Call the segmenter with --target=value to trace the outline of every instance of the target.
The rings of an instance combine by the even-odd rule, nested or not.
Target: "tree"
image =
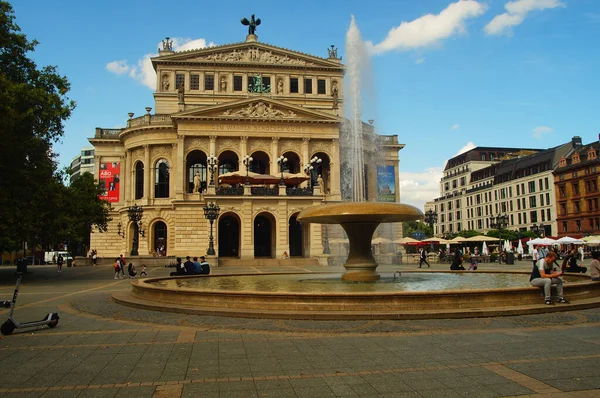
[[[68,80],[57,74],[57,67],[49,66],[38,69],[36,64],[28,57],[28,53],[34,51],[38,41],[29,41],[16,24],[12,7],[9,3],[0,0],[0,124],[2,131],[0,167],[0,250],[10,250],[26,241],[34,242],[38,237],[39,230],[47,227],[40,222],[43,211],[47,209],[48,195],[55,191],[58,177],[56,171],[57,167],[52,150],[52,144],[58,142],[64,133],[63,122],[69,118],[76,104],[65,96],[70,88]]]

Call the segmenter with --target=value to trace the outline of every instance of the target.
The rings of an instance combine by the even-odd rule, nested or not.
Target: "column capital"
[[[240,136],[240,140],[243,144],[244,143],[248,141],[248,136]]]
[[[217,136],[215,135],[210,135],[210,143],[215,143],[217,139]]]
[[[307,143],[309,142],[311,138],[309,137],[302,137],[303,143]]]

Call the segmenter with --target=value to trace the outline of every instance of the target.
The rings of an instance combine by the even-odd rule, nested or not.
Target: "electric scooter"
[[[10,335],[16,329],[36,327],[47,325],[48,327],[53,328],[57,326],[59,319],[58,313],[50,313],[42,320],[30,322],[20,323],[13,318],[13,314],[18,294],[19,287],[21,283],[23,274],[22,272],[17,272],[17,281],[13,297],[11,302],[9,302],[10,310],[8,320],[3,323],[0,327],[0,332],[4,335]]]

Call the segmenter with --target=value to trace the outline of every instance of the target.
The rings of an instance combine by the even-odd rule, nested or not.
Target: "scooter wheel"
[[[49,328],[53,328],[57,326],[59,320],[59,316],[58,313],[53,313],[51,317],[51,322],[47,324]]]
[[[9,320],[6,320],[0,327],[0,332],[4,335],[10,335],[14,331],[15,327],[13,323]]]

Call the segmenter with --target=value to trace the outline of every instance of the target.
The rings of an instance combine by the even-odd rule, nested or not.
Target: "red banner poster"
[[[98,198],[112,202],[119,202],[120,199],[119,195],[120,189],[120,162],[113,162],[109,163],[100,163],[99,180],[100,189],[103,189],[103,193]]]

